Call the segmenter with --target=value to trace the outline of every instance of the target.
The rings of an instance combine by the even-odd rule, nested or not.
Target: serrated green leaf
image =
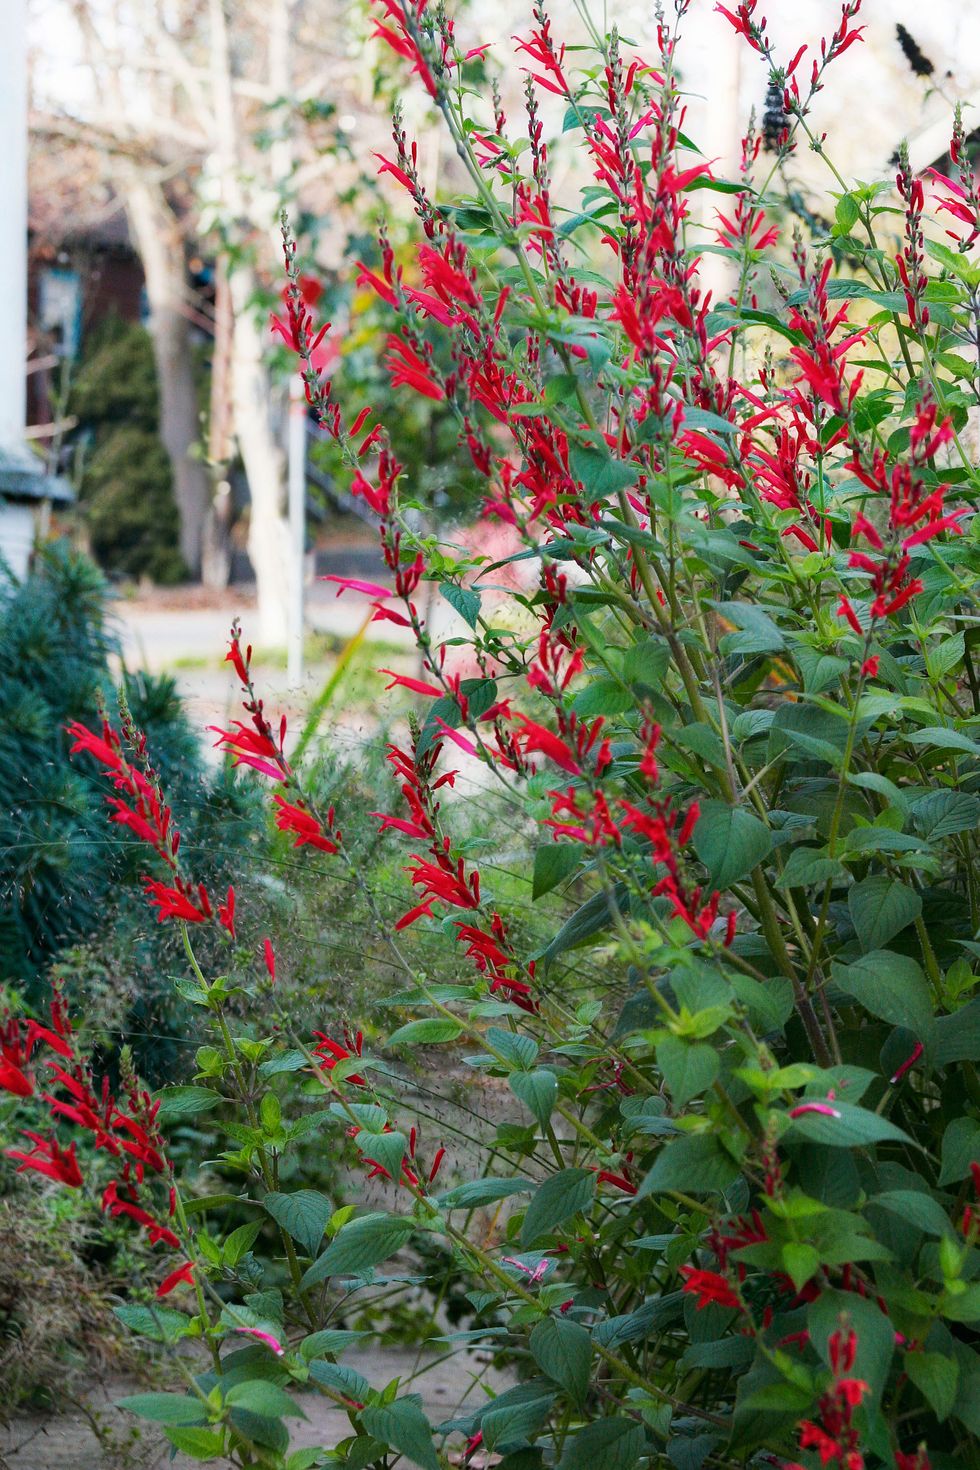
[[[198,1425],[206,1423],[207,1414],[199,1398],[174,1393],[151,1392],[126,1397],[117,1401],[117,1406],[142,1418],[166,1425]]]
[[[305,1419],[306,1415],[296,1402],[281,1388],[266,1379],[249,1379],[232,1385],[225,1395],[225,1402],[262,1417],[275,1418],[291,1417]]]
[[[479,592],[472,588],[461,587],[454,583],[442,582],[440,586],[440,592],[445,599],[472,629],[477,627],[481,609],[481,597]]]
[[[531,1332],[529,1343],[532,1356],[544,1373],[567,1391],[576,1402],[583,1402],[589,1386],[592,1354],[592,1344],[589,1332],[581,1325],[566,1318],[555,1318],[549,1316],[538,1323]]]
[[[750,872],[768,855],[771,847],[771,831],[755,816],[744,807],[732,807],[724,802],[710,799],[701,803],[700,815],[693,832],[693,843],[696,853],[708,870],[710,885],[723,890]]]
[[[693,1098],[702,1095],[717,1079],[720,1069],[720,1059],[714,1047],[703,1043],[689,1042],[669,1035],[657,1044],[657,1062],[672,1096],[676,1108],[681,1109]]]
[[[516,1071],[510,1074],[508,1081],[512,1092],[528,1109],[535,1118],[543,1130],[548,1128],[552,1112],[558,1096],[558,1081],[554,1073],[548,1069],[540,1068],[530,1072]]]
[[[722,1192],[730,1186],[738,1175],[738,1167],[713,1135],[695,1134],[678,1138],[662,1147],[653,1166],[639,1187],[638,1197],[674,1190],[698,1194]]]
[[[644,1428],[634,1420],[623,1418],[606,1418],[587,1424],[574,1435],[566,1438],[557,1470],[628,1470],[636,1464],[643,1452],[645,1444]]]
[[[433,1444],[431,1426],[419,1404],[411,1398],[400,1398],[389,1404],[368,1406],[361,1414],[361,1421],[368,1432],[377,1440],[392,1447],[420,1470],[441,1470]]]
[[[462,1024],[447,1017],[426,1018],[410,1022],[397,1029],[388,1039],[388,1046],[438,1044],[456,1040],[464,1031]]]
[[[211,1088],[200,1086],[167,1087],[155,1095],[160,1103],[158,1118],[161,1124],[170,1124],[186,1118],[199,1116],[212,1110],[221,1100],[221,1094]]]
[[[861,948],[866,952],[879,950],[921,914],[922,902],[920,895],[913,889],[886,874],[873,874],[851,887],[848,896],[848,907]]]
[[[980,1123],[968,1116],[952,1119],[944,1132],[941,1151],[941,1170],[939,1180],[940,1186],[958,1182],[966,1177],[970,1170],[970,1164],[980,1160]]]
[[[885,950],[873,950],[850,965],[832,964],[832,973],[835,984],[873,1015],[894,1025],[905,1027],[921,1037],[932,1024],[933,1006],[928,982],[919,964],[912,957]]]
[[[595,1174],[589,1169],[571,1168],[562,1170],[543,1181],[534,1194],[526,1212],[520,1235],[521,1244],[526,1246],[555,1229],[575,1214],[590,1209],[595,1193]]]
[[[483,1207],[518,1194],[530,1192],[535,1186],[532,1181],[519,1177],[504,1179],[489,1178],[474,1180],[457,1186],[438,1197],[437,1202],[441,1209],[470,1209]]]
[[[263,1197],[263,1206],[272,1217],[291,1237],[302,1245],[308,1255],[314,1256],[323,1238],[326,1226],[332,1214],[332,1203],[322,1194],[314,1190],[302,1189],[291,1193],[271,1192]]]
[[[548,842],[540,845],[535,852],[532,883],[532,901],[535,901],[555,888],[578,869],[584,859],[580,844]]]
[[[345,1224],[331,1243],[306,1272],[302,1281],[304,1289],[332,1275],[360,1273],[389,1258],[405,1245],[415,1229],[415,1223],[409,1218],[377,1212],[354,1219]]]
[[[918,1351],[904,1354],[903,1367],[909,1379],[921,1393],[941,1423],[948,1417],[956,1401],[959,1379],[959,1365],[954,1356],[943,1353]]]

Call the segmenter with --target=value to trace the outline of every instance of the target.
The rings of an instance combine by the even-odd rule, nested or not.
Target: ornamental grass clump
[[[738,179],[721,179],[685,134],[678,49],[689,0],[676,0],[647,54],[581,15],[588,44],[564,47],[540,5],[516,55],[526,74],[524,119],[509,120],[443,8],[384,0],[377,29],[419,81],[450,134],[469,186],[448,203],[430,197],[400,118],[382,169],[410,195],[420,226],[414,261],[399,265],[383,234],[380,271],[360,273],[393,312],[386,362],[396,384],[452,407],[464,456],[485,482],[485,513],[511,528],[513,554],[538,569],[527,592],[497,585],[500,569],[414,531],[402,469],[370,408],[338,403],[316,363],[318,335],[287,226],[285,339],[297,351],[311,409],[349,464],[352,488],[376,516],[387,579],[338,583],[415,636],[418,676],[381,671],[416,707],[389,754],[394,779],[379,831],[403,855],[404,903],[394,923],[367,892],[373,933],[403,977],[390,1001],[406,1018],[380,1048],[335,1014],[272,1027],[283,949],[190,871],[136,730],[76,736],[113,783],[112,818],[146,839],[146,890],[161,922],[181,928],[191,969],[181,988],[212,1019],[215,1042],[140,1128],[192,1111],[230,1113],[220,1195],[178,1178],[158,1240],[163,1306],[120,1309],[157,1341],[204,1344],[209,1361],[175,1350],[182,1389],[128,1401],[198,1459],[264,1466],[498,1463],[507,1469],[770,1464],[911,1469],[980,1464],[980,1003],[978,586],[976,420],[980,199],[957,117],[950,178],[917,178],[903,152],[896,180],[847,188],[810,113],[836,59],[861,40],[857,0],[845,2],[832,35],[785,58],[774,52],[754,0],[722,14],[769,69],[768,153],[750,130]],[[343,1364],[342,1294],[387,1281],[413,1240],[448,1251],[473,1313],[456,1350],[484,1336],[519,1362],[520,1382],[432,1424],[408,1384],[368,1380]],[[269,792],[274,823],[314,860],[363,876],[344,841],[344,812],[320,809],[278,719],[265,712],[237,626],[229,650],[246,717],[217,739]],[[406,1049],[438,1071],[450,1054],[510,1089],[494,1143],[476,1163],[445,1123],[420,1125],[390,1062]],[[535,847],[525,895],[559,917],[537,945],[482,852],[458,840],[457,774],[482,767]],[[816,247],[784,236],[772,189],[782,161],[807,145],[827,162],[836,225]],[[287,1171],[292,1149],[311,1129],[352,1146],[387,1207],[340,1209]],[[288,1422],[312,1391],[342,1404],[350,1422],[336,1450],[289,1452]],[[59,1096],[71,1068],[44,1070],[43,1033],[17,1032],[5,1075],[22,1098]],[[586,181],[576,200],[556,197],[539,97],[556,97]],[[455,952],[454,982],[430,984],[412,947],[424,928]],[[226,936],[229,974],[205,974],[194,954],[200,931]],[[435,634],[419,590],[433,582],[458,615],[451,638]],[[699,278],[705,248],[727,263],[730,289],[712,300]],[[698,189],[719,194],[716,229],[698,233],[689,206]],[[61,1160],[51,1132],[18,1156],[26,1170]],[[220,1233],[228,1197],[248,1202],[250,1224]],[[120,1146],[125,1110],[112,1105],[104,1146]],[[59,1146],[70,1150],[71,1109],[57,1103]],[[146,1146],[132,1129],[130,1181]]]

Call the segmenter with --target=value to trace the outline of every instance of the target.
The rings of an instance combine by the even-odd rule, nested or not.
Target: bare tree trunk
[[[183,248],[178,225],[159,187],[137,176],[136,170],[124,164],[120,171],[130,225],[143,267],[150,310],[149,328],[152,340],[160,394],[160,434],[172,467],[174,493],[180,518],[180,550],[191,576],[197,578],[201,571],[204,528],[210,500],[209,476],[205,464],[191,452],[201,433],[188,320],[183,309],[185,281]]]
[[[233,510],[229,469],[232,451],[232,372],[233,314],[226,260],[219,255],[216,265],[214,314],[214,341],[211,371],[208,462],[211,480],[211,503],[205,527],[202,566],[202,580],[209,588],[226,588],[231,574],[231,526]]]

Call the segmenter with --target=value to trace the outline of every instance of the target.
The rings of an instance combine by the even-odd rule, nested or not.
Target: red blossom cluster
[[[235,891],[230,887],[224,903],[212,902],[204,885],[188,880],[181,872],[179,861],[180,834],[172,820],[171,808],[164,801],[158,778],[146,758],[145,738],[124,712],[122,736],[104,719],[101,735],[74,721],[67,728],[73,740],[71,754],[84,753],[98,761],[121,796],[106,798],[112,811],[111,820],[127,828],[164,863],[168,881],[145,877],[144,889],[156,911],[159,922],[171,918],[195,925],[215,919],[234,939],[235,933]],[[136,765],[126,756],[123,736],[140,765]]]
[[[939,188],[950,192],[938,195],[937,202],[938,209],[951,215],[968,229],[968,233],[952,230],[946,232],[957,244],[958,249],[965,254],[980,236],[980,191],[973,165],[968,153],[966,135],[962,120],[961,108],[958,103],[955,110],[954,128],[949,150],[951,161],[957,170],[958,178],[955,182],[934,169],[929,170],[937,181]]]
[[[924,190],[921,180],[913,175],[909,162],[907,148],[901,149],[901,162],[896,180],[898,191],[905,204],[905,241],[903,250],[896,260],[896,266],[905,295],[909,319],[913,328],[924,330],[930,323],[929,309],[925,302],[925,293],[928,279],[923,269],[924,253],[924,238],[921,221],[924,204]]]
[[[480,972],[489,979],[491,992],[502,990],[509,1000],[527,1011],[535,1009],[529,981],[533,976],[533,963],[525,970],[512,952],[502,917],[494,910],[487,911],[481,901],[479,873],[468,870],[462,857],[453,857],[451,839],[440,830],[440,803],[434,795],[441,787],[454,784],[456,771],[448,771],[437,777],[434,771],[443,747],[442,740],[435,740],[423,749],[416,737],[409,752],[391,743],[388,758],[395,771],[409,811],[409,819],[374,813],[382,822],[381,831],[392,829],[426,844],[426,855],[412,854],[409,869],[412,885],[420,891],[420,900],[396,921],[395,930],[403,930],[423,916],[430,917],[436,903],[471,914],[473,918],[456,920],[457,937]]]
[[[264,711],[264,702],[256,695],[251,674],[252,646],[242,649],[240,629],[236,620],[231,629],[229,650],[225,661],[231,663],[242,685],[243,709],[250,718],[250,725],[235,720],[233,730],[210,727],[219,737],[215,744],[232,757],[234,766],[244,765],[280,784],[289,792],[289,797],[278,791],[274,796],[276,827],[292,836],[294,847],[308,846],[329,854],[339,852],[343,834],[335,826],[335,813],[332,805],[322,819],[315,814],[296,787],[294,774],[285,756],[286,718],[282,715],[277,729],[273,728]]]
[[[0,1029],[0,1088],[19,1098],[34,1097],[48,1108],[51,1124],[69,1124],[81,1134],[89,1136],[95,1149],[116,1160],[116,1173],[103,1190],[101,1208],[112,1217],[126,1216],[147,1232],[148,1241],[178,1251],[181,1242],[168,1222],[175,1213],[175,1193],[171,1184],[164,1219],[149,1190],[153,1181],[169,1182],[170,1168],[157,1121],[159,1106],[131,1073],[125,1077],[126,1092],[125,1105],[111,1092],[108,1077],[97,1084],[86,1061],[79,1054],[63,997],[56,989],[50,1008],[50,1026],[9,1016]],[[30,1149],[9,1148],[8,1156],[18,1161],[18,1172],[33,1172],[74,1189],[85,1184],[74,1139],[65,1147],[52,1128],[48,1135],[24,1129]],[[157,1295],[164,1296],[181,1280],[188,1279],[192,1263],[185,1263],[162,1282]],[[53,1053],[42,1060],[48,1075],[38,1076],[36,1054],[41,1048]]]
[[[850,1376],[856,1361],[857,1337],[853,1329],[842,1328],[832,1334],[827,1344],[833,1383],[820,1399],[819,1408],[820,1422],[803,1420],[799,1426],[800,1448],[817,1450],[822,1466],[835,1465],[841,1470],[864,1470],[865,1460],[861,1451],[858,1431],[854,1423],[854,1414],[870,1390],[866,1381]]]
[[[854,516],[852,540],[864,539],[875,555],[852,549],[848,565],[869,575],[872,598],[869,615],[872,621],[894,615],[922,590],[922,581],[909,577],[910,551],[944,533],[960,534],[967,507],[946,512],[944,504],[948,483],[927,483],[924,473],[940,449],[953,437],[949,419],[937,424],[937,405],[926,395],[919,403],[910,431],[909,463],[893,463],[885,450],[876,451],[870,461],[856,448],[848,467],[876,497],[871,506],[885,505],[886,522],[880,530],[863,512]],[[847,596],[841,598],[838,611],[858,634],[862,627]]]

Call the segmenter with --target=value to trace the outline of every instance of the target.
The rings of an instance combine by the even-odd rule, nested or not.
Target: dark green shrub
[[[95,557],[107,571],[167,583],[180,582],[187,572],[178,550],[179,519],[168,458],[159,436],[159,398],[151,341],[145,329],[113,317],[102,324],[72,388],[69,410],[78,419],[81,456],[80,500]]]

